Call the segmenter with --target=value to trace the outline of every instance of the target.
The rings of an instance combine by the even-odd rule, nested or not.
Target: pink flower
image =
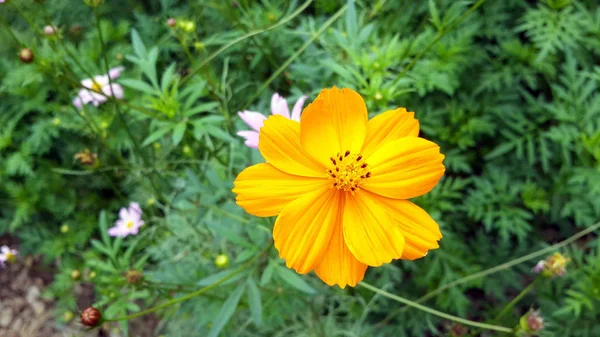
[[[92,79],[86,79],[81,81],[82,86],[89,89],[81,89],[78,94],[78,95],[73,101],[74,106],[80,109],[86,104],[91,102],[95,107],[107,101],[107,96],[113,96],[118,99],[122,99],[124,95],[124,91],[121,85],[112,82],[112,89],[111,91],[110,81],[119,77],[121,72],[125,67],[117,67],[109,70],[109,74],[96,76]]]
[[[260,113],[246,110],[247,111],[237,112],[240,117],[252,130],[239,131],[237,135],[246,138],[245,145],[252,148],[258,148],[259,136],[259,131],[267,117]],[[286,99],[282,97],[277,93],[272,96],[271,103],[271,113],[274,115],[280,115],[298,122],[300,121],[300,116],[304,102],[308,96],[301,96],[295,103],[290,116],[288,104]]]
[[[52,36],[56,33],[58,32],[58,28],[56,26],[50,25],[46,25],[43,31],[46,36]]]
[[[541,273],[544,270],[546,262],[544,260],[540,260],[532,269],[532,273],[533,272],[537,274]]]
[[[144,221],[141,219],[142,211],[138,203],[134,202],[131,202],[128,208],[124,207],[120,209],[119,215],[119,219],[115,222],[115,226],[108,229],[108,234],[111,236],[121,237],[125,237],[129,235],[134,235],[138,234],[140,227],[144,225]]]
[[[0,248],[0,267],[4,267],[6,262],[13,262],[16,258],[18,254],[18,250],[11,249],[7,246],[5,245],[1,247]]]

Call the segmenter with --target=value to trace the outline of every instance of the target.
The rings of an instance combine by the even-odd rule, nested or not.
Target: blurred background
[[[196,1],[0,0],[0,246],[5,246],[0,274],[0,336],[351,336],[600,336],[600,251],[597,233],[591,230],[559,250],[560,256],[545,254],[422,297],[446,284],[550,246],[596,224],[600,217],[600,5],[594,0],[367,1],[201,0]],[[387,291],[459,317],[515,328],[513,334],[475,329],[409,308],[361,287],[341,289],[325,285],[313,274],[299,275],[287,268],[272,246],[271,230],[275,218],[253,218],[234,203],[233,180],[242,169],[265,160],[236,133],[250,128],[237,114],[244,109],[271,115],[271,97],[277,92],[291,108],[305,94],[309,104],[321,89],[334,86],[356,89],[365,99],[371,117],[400,106],[414,112],[421,125],[420,136],[438,143],[445,155],[446,175],[431,193],[413,200],[437,220],[444,236],[438,249],[415,261],[401,261],[368,270],[364,281]],[[102,326],[90,330],[81,323],[80,312],[93,305],[106,318],[125,317],[212,285],[216,286],[192,299],[133,319],[98,323]],[[131,211],[131,202],[138,202],[144,226],[124,237],[108,235],[124,207]],[[241,267],[245,269],[218,286],[214,283]]]

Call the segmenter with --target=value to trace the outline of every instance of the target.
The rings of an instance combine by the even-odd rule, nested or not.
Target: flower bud
[[[204,44],[202,42],[198,41],[194,43],[194,48],[199,51],[203,49],[204,49]]]
[[[147,201],[147,205],[152,206],[155,204],[156,200],[153,198],[149,198]]]
[[[74,316],[74,314],[70,311],[66,311],[65,313],[64,311],[63,317],[64,321],[68,322],[72,320]]]
[[[383,99],[383,95],[379,92],[376,92],[375,97],[374,96],[375,100],[379,100],[378,101]]]
[[[92,327],[96,326],[100,323],[101,317],[101,312],[97,309],[92,307],[88,307],[80,314],[81,321],[83,325]]]
[[[59,126],[61,123],[61,119],[57,117],[56,117],[52,120],[52,124],[55,126]]]
[[[71,274],[71,278],[74,280],[78,280],[80,278],[81,274],[81,272],[79,270],[75,269],[73,270],[72,270]]]
[[[53,36],[58,32],[58,28],[56,26],[50,25],[46,25],[43,30],[44,34],[49,37]]]
[[[167,21],[167,25],[172,28],[176,26],[177,22],[174,18],[169,18]]]
[[[182,149],[182,151],[184,154],[188,154],[191,150],[189,146],[188,145],[184,145]]]
[[[125,277],[126,277],[127,283],[134,285],[136,285],[140,283],[143,279],[144,278],[142,272],[132,269],[128,271]]]
[[[32,63],[35,57],[34,58],[34,54],[32,50],[28,48],[24,48],[23,50],[22,48],[19,54],[19,57],[22,62],[27,64]]]
[[[69,28],[69,33],[74,36],[77,37],[81,35],[82,27],[76,23]]]
[[[89,274],[89,279],[95,279],[97,275],[95,271],[91,271]]]
[[[85,149],[75,154],[74,159],[78,160],[82,165],[91,166],[95,166],[98,155],[96,153],[92,153],[89,149]]]
[[[216,257],[214,262],[217,267],[220,268],[226,268],[229,264],[229,259],[227,255],[221,254]]]
[[[532,272],[540,274],[546,278],[550,278],[564,276],[566,272],[566,265],[570,262],[570,258],[565,258],[561,253],[555,253],[544,260],[539,261],[532,269]]]
[[[539,311],[540,310],[530,310],[520,318],[519,323],[515,328],[516,336],[522,337],[526,337],[535,336],[544,328],[544,321]]]
[[[60,228],[61,233],[67,233],[69,230],[69,226],[67,224],[63,224]]]

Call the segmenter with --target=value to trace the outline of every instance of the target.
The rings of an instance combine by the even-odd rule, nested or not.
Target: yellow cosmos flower
[[[425,256],[430,249],[438,248],[438,241],[442,236],[438,225],[423,209],[406,200],[427,193],[435,186],[444,173],[443,156],[435,143],[418,137],[419,125],[413,114],[402,108],[386,112],[370,120],[362,97],[353,90],[333,88],[322,91],[314,101],[305,108],[299,122],[276,115],[269,117],[260,130],[259,150],[267,162],[249,167],[239,174],[234,184],[237,203],[249,213],[261,217],[278,216],[273,229],[274,244],[288,267],[303,275],[313,270],[327,285],[354,286],[361,281],[368,266],[378,266],[396,259],[415,259]]]

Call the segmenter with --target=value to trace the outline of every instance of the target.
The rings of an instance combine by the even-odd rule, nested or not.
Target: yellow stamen
[[[339,190],[348,191],[353,194],[359,190],[359,187],[364,179],[369,178],[371,174],[368,170],[368,166],[361,154],[351,154],[351,152],[347,150],[342,154],[339,153],[329,159],[334,164],[332,168],[327,170],[328,177],[333,180],[333,187]]]
[[[91,88],[91,90],[99,93],[102,91],[102,84],[101,86],[98,82],[94,81],[93,82]]]
[[[134,224],[133,221],[129,220],[131,221],[129,221],[126,223],[126,227],[129,229],[133,227]]]

